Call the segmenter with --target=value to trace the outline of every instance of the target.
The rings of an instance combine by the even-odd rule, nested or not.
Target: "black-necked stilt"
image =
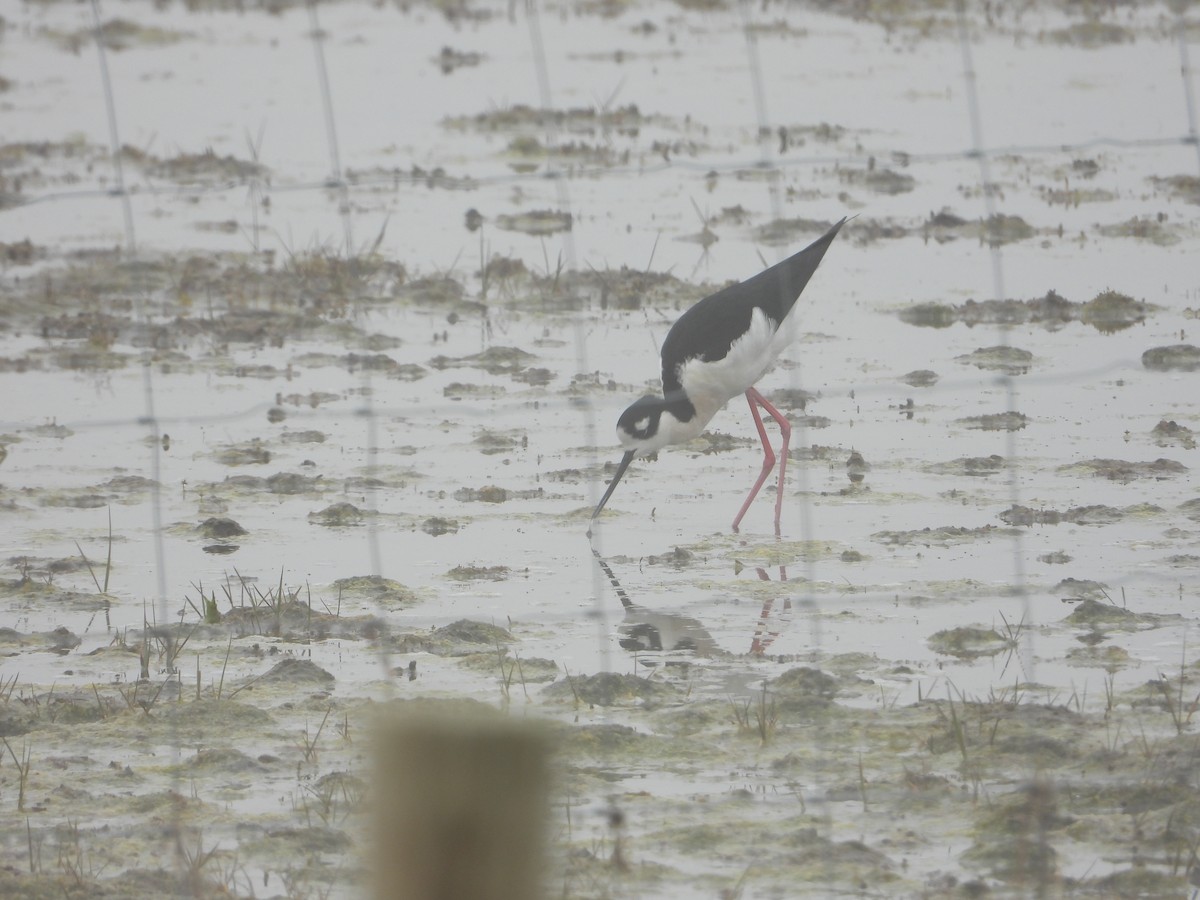
[[[617,436],[626,451],[591,519],[598,517],[632,460],[671,444],[686,442],[698,436],[715,414],[731,399],[742,393],[746,395],[764,451],[763,469],[732,524],[735,531],[777,461],[758,409],[760,405],[780,426],[782,437],[774,530],[779,534],[790,426],[786,418],[753,387],[798,334],[798,317],[793,314],[796,302],[846,219],[841,220],[801,252],[745,281],[725,288],[697,302],[678,319],[665,338],[661,349],[663,396],[646,396],[633,403],[618,419]]]

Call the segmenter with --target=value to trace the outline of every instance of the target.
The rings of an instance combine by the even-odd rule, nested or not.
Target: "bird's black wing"
[[[678,377],[679,366],[689,359],[698,358],[705,361],[721,360],[728,354],[732,342],[749,328],[754,308],[761,308],[773,322],[780,323],[792,308],[820,263],[829,246],[847,220],[843,217],[820,238],[801,251],[745,281],[727,287],[701,300],[686,311],[671,328],[662,346],[663,382],[665,396],[681,388]]]

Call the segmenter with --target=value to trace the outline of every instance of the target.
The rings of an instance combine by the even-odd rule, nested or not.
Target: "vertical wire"
[[[1187,22],[1183,16],[1184,4],[1179,4],[1176,15],[1174,27],[1178,42],[1180,62],[1180,70],[1188,129],[1186,140],[1191,143],[1197,158],[1197,170],[1200,171],[1200,134],[1198,134],[1195,98],[1192,83],[1192,74],[1187,36]],[[1187,637],[1189,629],[1185,624],[1183,632],[1183,652],[1186,653]],[[1200,891],[1194,891],[1190,896],[1195,900],[1200,896]]]
[[[562,211],[571,216],[572,228],[562,233],[563,249],[567,272],[575,271],[576,257],[573,228],[574,223],[569,186],[566,173],[560,171],[555,158],[558,144],[557,121],[554,115],[551,82],[540,18],[538,0],[526,0],[525,8],[540,103],[546,119],[546,177],[554,181],[557,201]],[[592,614],[596,623],[596,636],[602,670],[611,671],[608,619],[604,603],[605,582],[599,566],[590,565],[594,603]],[[570,401],[579,410],[583,420],[585,446],[589,448],[589,470],[596,471],[599,467],[595,405],[589,396],[581,396]],[[577,374],[584,375],[589,371],[585,326],[581,310],[573,318],[572,328]],[[598,519],[593,525],[594,533],[591,544],[595,552],[601,553],[603,529]],[[593,480],[588,480],[589,505],[594,506],[597,501],[597,486]]]
[[[737,7],[741,15],[756,115],[757,131],[756,139],[760,149],[760,166],[769,173],[767,179],[772,214],[775,219],[782,219],[782,201],[779,182],[781,173],[776,165],[771,147],[770,122],[768,114],[757,36],[754,31],[749,5],[750,0],[742,0]],[[781,249],[777,254],[782,258],[785,254]]]
[[[94,29],[93,35],[97,50],[101,81],[105,100],[110,144],[110,150],[116,186],[113,193],[121,198],[127,252],[133,253],[136,249],[135,231],[130,199],[125,187],[122,158],[114,96],[111,83],[103,34],[99,4],[99,0],[91,0]]]
[[[155,563],[156,587],[155,610],[160,621],[165,624],[167,620],[167,578],[163,537],[163,522],[161,492],[161,430],[157,419],[151,354],[152,347],[142,351],[141,370],[144,406],[144,413],[137,420],[137,424],[148,429],[151,440],[151,509]],[[127,245],[130,252],[136,252],[132,211],[124,185],[121,167],[114,93],[108,73],[100,23],[99,0],[91,0],[95,30],[95,38],[98,49],[107,110],[110,141],[113,147],[114,168],[125,213]],[[136,320],[143,326],[149,325],[143,291],[139,289],[132,292]]]
[[[152,363],[153,346],[141,350],[141,365],[144,411],[137,424],[146,428],[150,438],[150,487],[152,540],[154,549],[156,596],[153,603],[156,619],[156,629],[149,629],[143,617],[142,640],[149,643],[153,632],[168,625],[167,586],[168,581],[163,534],[162,488],[162,440],[160,424],[157,418]],[[127,252],[132,256],[137,253],[134,222],[130,200],[124,181],[115,97],[108,67],[102,27],[99,0],[91,0],[95,39],[104,96],[116,188],[115,193],[121,198]],[[182,811],[174,805],[171,816],[174,857],[177,866],[184,867]],[[137,288],[132,293],[135,317],[138,323],[149,331],[149,323],[143,288]],[[176,721],[171,727],[176,764],[181,757],[181,744]],[[182,694],[182,678],[179,673],[179,658],[172,653],[171,659],[176,668],[175,676]],[[180,777],[177,765],[172,767],[177,788]],[[174,640],[169,632],[165,632],[167,641]]]
[[[332,96],[323,47],[325,35],[319,23],[317,11],[317,0],[306,0],[310,20],[317,74],[321,98],[331,171],[327,186],[338,190],[339,208],[342,217],[344,240],[344,254],[348,258],[354,253],[353,239],[348,187],[343,178]]]
[[[783,219],[782,198],[780,186],[781,171],[775,161],[757,36],[754,32],[749,0],[741,0],[738,6],[742,19],[749,71],[757,121],[757,140],[761,151],[760,164],[766,171],[772,218],[777,222]],[[804,577],[803,585],[797,596],[797,606],[808,613],[813,663],[817,664],[823,641],[820,613],[814,592],[817,575],[815,556],[808,550],[813,539],[814,528],[807,467],[802,463],[791,467],[796,484],[800,517],[800,532]],[[833,831],[832,811],[823,791],[818,791],[815,800],[818,810],[818,817],[827,836],[831,836]],[[804,448],[809,444],[805,419],[801,417],[792,429],[799,446]],[[798,358],[788,378],[793,390],[802,382],[802,363]],[[816,740],[824,744],[824,727],[817,727]],[[814,779],[821,778],[821,774],[815,766],[812,774]],[[781,246],[777,255],[781,259],[788,255]],[[792,315],[800,315],[802,310],[794,310]],[[828,859],[825,867],[828,872]]]
[[[985,149],[981,111],[977,89],[977,79],[966,14],[965,0],[956,0],[956,15],[972,144],[970,155],[975,157],[979,165],[982,190],[987,218],[983,225],[982,233],[989,246],[994,298],[999,302],[1006,298],[1002,249],[998,241],[992,238],[989,230],[996,220],[997,209],[989,159]],[[1023,533],[1017,528],[1012,536],[1012,568],[1016,590],[1022,605],[1021,645],[1018,654],[1027,678],[1033,681],[1035,666],[1031,609],[1025,571]],[[1009,501],[1013,507],[1020,503],[1020,472],[1018,464],[1018,443],[1016,431],[1008,428],[1005,441],[1005,455],[1007,462]],[[1018,391],[1015,376],[1005,374],[998,381],[1004,387],[1007,411],[1017,413]],[[998,329],[1002,342],[1006,345],[1011,338],[1012,328],[1008,322],[1000,322]]]
[[[1192,74],[1190,62],[1190,53],[1187,38],[1187,25],[1181,5],[1176,15],[1175,28],[1179,49],[1181,78],[1183,85],[1185,108],[1188,126],[1187,139],[1191,144],[1197,156],[1197,166],[1200,170],[1200,136],[1198,132],[1195,100],[1192,83]]]
[[[558,125],[553,113],[553,102],[549,69],[546,57],[537,0],[527,0],[526,10],[535,70],[538,83],[540,102],[546,115],[547,158],[546,177],[555,182],[558,201],[569,216],[572,212],[568,184],[564,173],[560,172],[555,157],[558,139]],[[563,247],[568,270],[573,269],[576,264],[573,227],[562,233]]]
[[[318,18],[317,0],[307,0],[318,82],[320,91],[331,173],[328,185],[337,189],[344,234],[343,256],[346,265],[353,270],[359,266],[354,247],[348,185],[343,177],[333,99],[323,46],[325,35]],[[381,543],[375,513],[377,505],[378,442],[379,438],[378,419],[373,400],[373,382],[370,366],[363,364],[361,376],[362,404],[354,413],[365,420],[366,460],[364,471],[364,497],[368,510],[366,530],[370,570],[373,577],[378,578],[383,574]],[[386,618],[380,616],[381,626],[377,642],[378,658],[387,688],[391,687],[391,659]]]

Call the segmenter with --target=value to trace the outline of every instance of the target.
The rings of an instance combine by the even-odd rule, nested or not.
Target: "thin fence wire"
[[[973,155],[978,159],[981,192],[988,222],[995,221],[998,213],[997,198],[998,187],[993,180],[983,132],[982,114],[977,87],[977,76],[967,20],[965,0],[957,0],[957,32],[962,58],[964,87],[967,104]],[[1033,620],[1025,569],[1023,532],[1017,528],[1010,537],[1012,548],[1012,587],[1021,600],[1021,643],[1019,655],[1026,680],[1035,681],[1034,661],[1036,657]],[[1005,433],[1005,459],[1007,466],[1010,509],[1020,505],[1020,462],[1017,431],[1009,428]],[[1007,297],[1004,275],[1004,256],[999,242],[991,242],[989,249],[991,268],[993,300],[1001,302]],[[1011,374],[1005,374],[998,379],[1004,390],[1007,414],[1014,415],[1019,413],[1019,391],[1016,380]],[[1001,321],[996,327],[1001,346],[1009,346],[1012,335],[1012,324]]]
[[[1200,133],[1198,133],[1197,117],[1189,46],[1187,38],[1187,23],[1183,14],[1182,3],[1175,17],[1175,30],[1180,61],[1180,69],[1186,118],[1188,129],[1183,141],[1192,145],[1196,153],[1197,169],[1200,173]]]
[[[526,16],[532,56],[542,109],[554,109],[551,76],[546,54],[539,10],[539,0],[526,0]],[[546,116],[547,178],[554,182],[560,212],[570,218],[573,214],[569,180],[559,168],[555,160],[560,138],[554,116]],[[591,566],[592,595],[597,599],[590,611],[596,625],[596,635],[600,658],[606,671],[611,667],[608,617],[605,604],[601,600],[604,588],[604,573],[596,566]],[[589,470],[598,470],[596,409],[590,397],[572,399],[571,405],[578,409],[586,446],[590,448]],[[582,318],[576,317],[571,325],[577,376],[589,372],[586,329]],[[563,236],[563,262],[568,272],[576,269],[576,254],[573,231],[568,229]],[[593,481],[588,488],[589,502],[594,505],[598,498],[598,487]],[[602,532],[598,531],[595,539],[597,547],[602,548]],[[487,260],[481,260],[481,272],[487,264]],[[551,275],[547,258],[547,278]]]

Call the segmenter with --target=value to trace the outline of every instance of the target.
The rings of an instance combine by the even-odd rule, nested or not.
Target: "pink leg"
[[[734,520],[732,530],[737,532],[741,521],[776,463],[776,457],[770,443],[757,406],[761,406],[780,427],[782,438],[777,500],[775,514],[775,534],[780,535],[780,522],[785,483],[784,479],[791,428],[785,417],[753,387],[745,392],[764,451],[764,461],[759,476],[750,493]]]
[[[753,387],[745,392],[763,448],[764,458],[760,473],[748,496],[733,521],[732,530],[736,533],[739,529],[740,522],[748,510],[775,464],[776,459],[756,404],[756,396],[762,397]]]

